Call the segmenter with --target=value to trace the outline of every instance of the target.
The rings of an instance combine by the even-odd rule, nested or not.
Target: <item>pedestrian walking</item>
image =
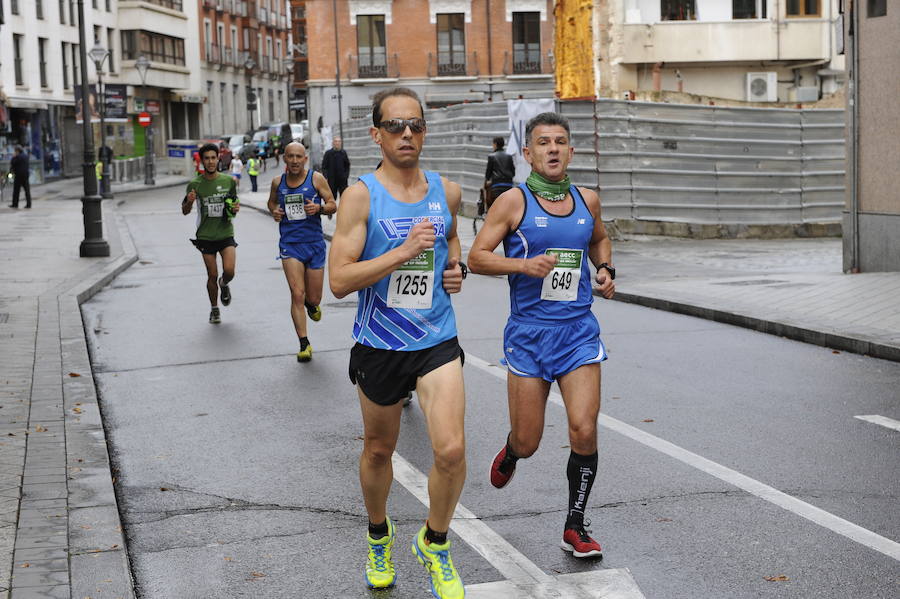
[[[460,292],[465,272],[460,262],[461,248],[456,232],[456,216],[462,196],[459,185],[418,167],[426,126],[419,96],[407,88],[390,88],[374,95],[372,138],[381,149],[384,165],[346,190],[341,202],[329,257],[329,280],[332,291],[339,299],[356,290],[360,300],[353,332],[356,343],[350,353],[349,374],[358,391],[364,430],[364,440],[360,466],[360,480],[368,519],[366,579],[370,589],[393,587],[396,577],[392,554],[396,529],[387,514],[387,501],[392,481],[391,459],[399,435],[403,401],[409,391],[416,389],[430,436],[435,461],[429,475],[429,506],[427,519],[412,542],[412,551],[429,575],[433,595],[440,599],[464,598],[464,587],[450,556],[449,525],[464,483],[466,472],[464,426],[465,398],[462,371],[463,353],[458,343],[455,317],[449,294]]]
[[[29,158],[27,154],[20,145],[16,145],[14,149],[14,155],[10,162],[10,171],[13,176],[13,192],[12,201],[9,207],[14,208],[18,208],[20,194],[20,190],[24,190],[26,202],[25,208],[29,210],[32,206],[32,200],[29,181],[30,173]]]
[[[515,168],[512,156],[504,151],[505,142],[503,138],[498,136],[492,139],[493,152],[488,157],[484,185],[485,192],[484,197],[485,207],[488,211],[497,197],[512,187],[515,174]]]
[[[321,303],[326,256],[326,248],[321,221],[321,214],[333,214],[337,208],[326,181],[322,174],[307,168],[307,154],[304,146],[299,141],[287,144],[284,157],[287,171],[271,183],[268,208],[275,221],[279,223],[279,255],[291,294],[291,316],[300,346],[297,356],[298,363],[312,360],[312,347],[308,338],[306,317],[318,322],[322,317]]]
[[[332,148],[325,152],[322,161],[322,170],[336,199],[338,199],[347,187],[350,169],[350,161],[346,152],[342,147],[342,139],[339,135],[332,139]]]
[[[196,238],[190,240],[201,253],[207,274],[206,286],[211,308],[209,318],[209,323],[216,324],[222,322],[218,301],[221,296],[222,306],[228,306],[232,298],[229,284],[235,276],[236,248],[232,219],[240,209],[235,179],[218,171],[218,149],[214,143],[203,145],[200,151],[204,172],[189,182],[182,203],[182,214],[187,215],[192,211],[194,203],[198,202]],[[221,256],[222,277],[218,273],[217,254]]]
[[[247,170],[248,176],[251,182],[252,192],[258,192],[257,183],[257,177],[259,174],[259,159],[255,157],[251,156],[247,162]]]
[[[257,156],[259,159],[263,168],[263,172],[267,172],[267,151],[266,146],[267,142],[263,141],[258,142],[257,149]]]
[[[240,183],[242,175],[243,169],[243,163],[240,157],[233,157],[230,167],[231,177],[235,180],[236,188],[240,190]]]
[[[543,433],[545,408],[551,383],[557,381],[565,404],[571,448],[566,469],[569,494],[561,547],[576,557],[601,557],[601,545],[591,537],[584,513],[597,471],[597,421],[600,407],[601,361],[607,358],[598,323],[591,310],[593,296],[589,260],[597,269],[595,280],[602,297],[611,298],[615,292],[611,244],[602,222],[600,200],[595,191],[571,185],[566,171],[573,154],[568,120],[555,113],[542,113],[526,123],[524,157],[533,169],[526,182],[500,195],[473,243],[468,259],[473,272],[491,275],[508,275],[511,303],[503,344],[507,371],[510,430],[505,443],[492,462],[489,479],[494,487],[504,488],[513,477],[519,460],[532,456],[537,449]],[[505,256],[492,253],[502,241]]]

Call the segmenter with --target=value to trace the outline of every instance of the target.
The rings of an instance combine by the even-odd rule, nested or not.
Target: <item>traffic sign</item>
[[[247,104],[247,108],[249,111],[253,111],[257,110],[257,105],[254,101],[253,103],[249,103]]]
[[[140,125],[144,127],[148,127],[151,123],[151,116],[149,112],[141,112],[138,116],[138,121]]]

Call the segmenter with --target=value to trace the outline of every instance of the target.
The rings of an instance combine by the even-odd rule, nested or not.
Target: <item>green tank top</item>
[[[213,180],[206,179],[203,175],[199,175],[189,182],[186,191],[186,195],[193,189],[197,194],[196,206],[197,210],[197,227],[196,236],[198,240],[220,241],[234,236],[233,224],[226,214],[225,205],[226,198],[237,198],[236,185],[234,180],[226,174],[218,173]]]

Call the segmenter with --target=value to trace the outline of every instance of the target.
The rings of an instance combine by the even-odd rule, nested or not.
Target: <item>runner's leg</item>
[[[289,287],[291,295],[291,315],[298,338],[302,338],[307,337],[307,325],[305,307],[306,292],[305,281],[305,274],[306,269],[303,263],[293,258],[283,258],[281,262]],[[320,281],[320,289],[319,293],[321,294],[321,278]],[[324,274],[324,269],[318,271]]]
[[[232,246],[221,249],[223,276],[223,282],[226,287],[235,276],[236,254],[236,248]]]
[[[202,256],[207,273],[207,279],[206,286],[211,306],[215,308],[218,304],[218,285],[217,281],[218,277],[218,271],[216,258],[216,254],[201,254]]]
[[[401,401],[389,406],[379,405],[367,398],[361,389],[357,388],[360,401],[364,430],[364,445],[360,460],[359,476],[365,505],[370,523],[377,524],[384,522],[386,518],[386,504],[393,478],[393,474],[391,457],[395,449],[400,429]]]
[[[543,434],[544,426],[545,409],[551,383],[541,378],[523,377],[508,373],[507,379],[510,426],[509,445],[517,459],[531,457],[538,448]]]
[[[558,381],[566,408],[571,449],[576,453],[583,455],[589,455],[597,452],[597,420],[600,408],[600,392],[601,384],[600,363],[595,363],[582,366],[562,376]]]
[[[317,306],[321,303],[324,279],[324,268],[316,269],[305,268],[305,302],[310,305]]]

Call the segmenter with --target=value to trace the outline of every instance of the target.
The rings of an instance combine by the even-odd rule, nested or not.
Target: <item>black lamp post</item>
[[[294,62],[292,57],[286,55],[282,60],[286,78],[286,100],[289,104],[291,96],[291,75],[293,71]],[[290,108],[288,103],[287,120],[290,122],[295,121],[292,117]]]
[[[102,80],[103,70],[103,64],[110,54],[110,51],[106,49],[100,44],[99,40],[95,40],[95,44],[89,53],[92,60],[95,64],[98,78],[98,94],[100,97],[100,117],[101,121],[100,126],[101,131],[100,140],[100,156],[102,168],[102,179],[101,183],[102,197],[105,199],[112,199],[109,169],[109,154],[106,143],[105,119],[106,107],[106,98]]]
[[[154,156],[153,139],[152,116],[151,118],[151,124],[145,128],[145,176],[144,181],[145,185],[151,186],[155,186],[154,173]],[[145,84],[146,75],[151,66],[151,62],[145,55],[141,54],[135,62],[135,66],[140,76],[142,83],[142,93],[144,100],[144,110],[148,112],[147,107],[147,100]]]
[[[248,90],[247,97],[250,122],[250,130],[255,131],[253,115],[257,98],[252,86],[252,70],[257,66],[255,61],[248,55],[244,63],[244,66],[248,74]]]
[[[88,82],[83,0],[78,1],[81,80],[82,101],[83,165],[83,185],[82,208],[85,237],[80,246],[80,257],[105,257],[110,255],[110,248],[103,236],[101,198],[97,193],[97,182],[95,169],[94,152]]]

